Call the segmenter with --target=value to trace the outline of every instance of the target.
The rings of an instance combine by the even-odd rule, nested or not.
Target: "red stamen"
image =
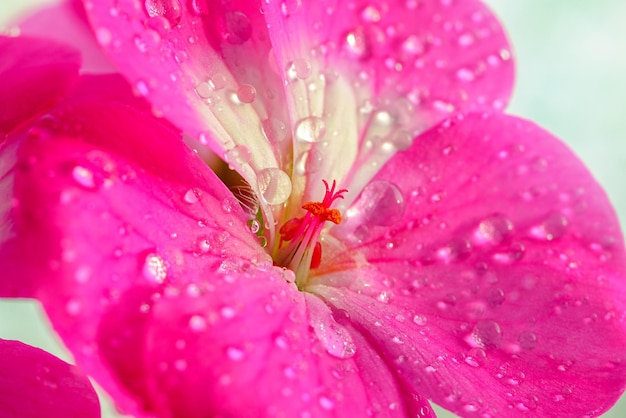
[[[326,191],[322,202],[307,202],[301,207],[308,212],[303,216],[290,219],[282,225],[279,231],[281,238],[278,247],[278,253],[275,259],[278,264],[292,269],[296,274],[297,280],[306,280],[309,269],[315,269],[321,264],[322,254],[322,246],[319,240],[319,235],[323,228],[324,223],[328,221],[338,224],[342,221],[342,216],[339,210],[330,208],[334,201],[343,197],[347,190],[343,189],[336,191],[336,181],[332,182],[332,187],[323,179]]]
[[[322,248],[320,242],[316,242],[313,252],[310,265],[310,268],[313,269],[318,268],[321,263]]]

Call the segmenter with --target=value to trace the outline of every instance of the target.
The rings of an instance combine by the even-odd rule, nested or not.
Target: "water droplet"
[[[379,9],[372,5],[368,5],[362,10],[361,15],[362,20],[369,23],[374,23],[379,22],[381,18],[381,14]]]
[[[80,185],[88,189],[94,189],[96,186],[96,184],[93,171],[89,169],[78,165],[73,168],[72,172],[72,176],[75,181]]]
[[[332,318],[325,319],[312,323],[316,336],[325,348],[328,353],[338,358],[351,358],[356,352],[356,346],[349,332],[344,327],[340,325]]]
[[[261,224],[258,220],[254,219],[249,222],[250,231],[254,234],[256,234],[260,231],[261,225]]]
[[[529,350],[534,349],[537,343],[537,338],[536,334],[530,331],[526,331],[521,333],[518,337],[518,341],[520,345],[520,347],[524,350]]]
[[[490,320],[484,320],[478,322],[475,326],[472,333],[475,342],[481,347],[486,348],[496,347],[500,344],[502,337],[502,332],[500,326],[497,322]]]
[[[325,410],[329,411],[334,409],[335,405],[334,401],[327,397],[323,396],[322,395],[319,399],[319,403],[321,408]]]
[[[504,264],[510,264],[520,260],[524,257],[525,251],[525,246],[520,243],[511,243],[508,247],[500,249],[492,255],[493,260],[499,263]]]
[[[502,215],[494,215],[487,218],[480,222],[473,235],[473,241],[480,245],[490,244],[495,245],[500,243],[506,239],[510,235],[513,230],[513,224],[509,219]]]
[[[302,0],[283,0],[281,4],[281,11],[284,16],[289,16],[294,14],[300,9],[302,4]]]
[[[253,103],[256,98],[256,89],[251,85],[247,84],[243,84],[238,87],[237,93],[237,99],[242,103]]]
[[[71,316],[75,316],[79,314],[82,308],[82,304],[81,304],[80,300],[74,299],[70,299],[66,304],[66,310],[67,314]]]
[[[225,156],[227,161],[232,169],[237,169],[241,168],[244,164],[248,164],[251,160],[252,154],[250,150],[247,146],[243,145],[238,145],[233,148],[227,151]]]
[[[226,352],[227,356],[230,360],[238,362],[243,360],[245,356],[245,353],[243,349],[236,347],[232,347],[232,346],[226,348]]]
[[[150,29],[146,29],[134,36],[135,45],[140,52],[145,53],[154,50],[159,47],[161,40],[161,36],[155,31]]]
[[[479,367],[484,364],[487,357],[485,351],[480,348],[472,348],[468,353],[465,358],[465,362],[469,365],[473,367]]]
[[[311,149],[300,154],[296,161],[296,169],[297,173],[302,175],[309,174],[317,172],[321,168],[322,162],[322,153],[315,149]]]
[[[288,75],[290,79],[299,79],[303,80],[309,78],[312,73],[312,68],[311,64],[308,60],[300,58],[295,60],[289,65],[288,70]]]
[[[197,15],[205,15],[209,13],[209,12],[206,1],[204,0],[191,0],[191,8],[193,12]]]
[[[427,322],[427,317],[422,315],[415,315],[413,318],[413,322],[418,325],[420,326],[424,326]]]
[[[297,139],[306,142],[313,143],[318,142],[323,139],[326,133],[326,129],[325,122],[320,117],[311,116],[300,120],[295,127],[295,134]]]
[[[189,320],[189,326],[192,331],[199,332],[205,330],[207,326],[207,322],[205,318],[203,316],[199,315],[192,315]]]
[[[292,190],[292,185],[289,176],[283,171],[277,168],[269,168],[261,170],[257,178],[260,191],[262,196],[269,205],[276,205],[284,203],[290,197]]]
[[[158,283],[162,283],[167,276],[167,269],[164,260],[158,255],[153,253],[149,253],[145,258],[142,270],[142,273],[145,278]]]
[[[402,50],[406,53],[412,55],[419,55],[425,52],[425,48],[424,44],[416,35],[412,35],[408,37],[402,44]]]
[[[556,212],[553,212],[547,216],[547,218],[540,224],[532,227],[530,231],[531,236],[537,239],[549,241],[560,238],[566,233],[568,222],[567,218],[561,214]]]
[[[368,58],[371,54],[371,43],[367,34],[363,27],[358,27],[351,31],[346,34],[344,48],[347,53],[351,56],[358,59],[364,59]]]
[[[363,190],[355,202],[346,212],[347,217],[356,219],[361,224],[368,224],[387,226],[394,224],[402,218],[405,208],[405,203],[402,193],[398,187],[393,183],[381,180],[377,180],[369,183]]]
[[[252,25],[248,16],[241,12],[233,12],[228,14],[225,16],[226,22],[226,29],[223,36],[226,41],[234,45],[239,45],[249,40],[252,32]]]
[[[210,88],[215,91],[218,91],[226,87],[227,83],[227,81],[226,77],[222,74],[216,73],[218,74],[214,74],[209,80],[208,83]]]
[[[182,9],[179,0],[145,0],[145,7],[147,12],[150,17],[160,16],[166,18],[169,22],[171,26],[175,26],[180,22],[182,15]]]
[[[287,139],[289,135],[286,125],[280,120],[275,118],[270,118],[263,121],[262,126],[263,132],[265,136],[270,142],[274,143],[281,142]]]
[[[193,189],[188,189],[183,198],[186,203],[192,204],[197,203],[199,199],[196,193]]]

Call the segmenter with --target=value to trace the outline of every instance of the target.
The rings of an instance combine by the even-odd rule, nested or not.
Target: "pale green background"
[[[606,189],[618,212],[622,223],[626,225],[626,189],[623,184],[626,173],[626,74],[626,2],[621,0],[487,0],[504,22],[512,39],[517,60],[517,84],[509,112],[532,119],[566,141],[584,161]],[[19,339],[67,358],[68,356],[49,332],[38,307],[31,303],[0,302],[0,337],[10,339]],[[16,16],[34,5],[51,2],[44,0],[0,0],[0,28]],[[626,415],[626,398],[604,416],[618,418]],[[116,415],[105,411],[109,418]],[[445,417],[452,416],[442,412]]]

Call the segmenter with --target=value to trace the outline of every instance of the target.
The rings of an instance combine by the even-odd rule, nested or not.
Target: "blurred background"
[[[626,114],[626,3],[622,0],[526,0],[522,1],[500,0],[485,0],[502,20],[512,41],[517,64],[517,79],[513,97],[507,112],[534,120],[570,145],[605,188],[617,211],[622,224],[626,226]],[[0,301],[0,338],[17,339],[45,349],[67,360],[72,361],[51,332],[38,305],[30,302]],[[38,6],[53,3],[55,0],[0,0],[0,33],[9,29],[11,22]],[[626,416],[626,396],[604,418],[620,418]],[[105,399],[103,417],[109,418],[118,417]],[[454,417],[450,413],[437,410],[440,417]]]

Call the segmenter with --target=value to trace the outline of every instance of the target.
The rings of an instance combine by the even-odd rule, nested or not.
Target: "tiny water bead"
[[[145,278],[149,280],[160,284],[164,281],[167,276],[167,268],[163,259],[158,255],[154,253],[150,253],[145,257],[143,265],[142,273]]]

